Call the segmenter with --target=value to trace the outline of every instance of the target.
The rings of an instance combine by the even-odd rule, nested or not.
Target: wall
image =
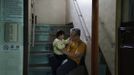
[[[65,10],[66,6],[66,0],[35,0],[35,13],[37,16],[38,21],[37,19],[38,24],[39,23],[52,24],[65,24],[66,8]]]
[[[88,31],[90,34],[91,37],[92,25],[91,26],[92,22],[92,0],[76,0],[78,4],[80,10],[80,14],[78,15],[82,15],[85,22],[85,27],[89,28],[88,29]],[[74,16],[76,13],[75,14],[76,11],[74,7],[75,7],[73,3],[73,0],[67,0],[67,13],[66,20],[67,22],[71,22],[75,19],[72,18],[75,18],[76,19]],[[78,19],[79,19],[78,17],[77,20]],[[77,21],[78,23],[78,20]],[[79,24],[80,26],[80,23]]]
[[[116,56],[115,58],[116,50],[116,43],[118,43],[114,40],[117,40],[114,38],[116,38],[115,34],[116,36],[116,0],[99,0],[99,44],[103,54],[105,58],[109,68],[112,74],[113,75],[115,75],[115,69],[116,61],[115,62],[116,58],[115,60]]]
[[[31,38],[32,32],[32,19],[31,12],[33,11],[29,10],[28,13],[28,29],[29,27],[28,32],[28,50],[30,50],[31,42],[32,38],[31,40],[32,36]],[[32,0],[28,0],[29,6],[28,4],[28,9],[31,9],[31,4]]]
[[[66,22],[69,23],[67,22],[72,22],[74,23],[74,27],[82,29],[81,30],[82,35],[81,33],[81,39],[88,45],[87,48],[86,60],[84,61],[86,61],[86,65],[88,70],[89,75],[91,75],[91,38],[88,37],[91,37],[91,30],[92,32],[91,27],[92,27],[91,24],[92,18],[91,20],[92,16],[91,17],[92,13],[92,0],[76,0],[78,3],[78,5],[81,11],[77,13],[76,8],[75,8],[73,0],[67,0],[67,8],[66,12],[67,10]],[[83,17],[83,18],[80,16],[81,14]],[[83,20],[84,18],[84,22]],[[87,27],[87,31],[86,29]]]
[[[23,73],[23,0],[0,0],[0,36],[1,34],[0,39],[0,75],[22,75]],[[8,25],[5,28],[6,23],[10,24]],[[13,24],[10,28],[9,25],[11,24]],[[9,39],[10,37],[10,40],[6,40],[4,39]],[[17,23],[17,27],[15,26]],[[7,30],[4,29],[8,28],[7,29]],[[14,26],[16,27],[13,27]],[[5,33],[6,32],[8,33]]]

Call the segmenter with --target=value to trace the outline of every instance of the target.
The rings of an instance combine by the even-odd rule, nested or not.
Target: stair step
[[[39,23],[35,25],[38,26],[46,26],[50,27],[55,26],[66,26],[63,24],[49,24]]]
[[[100,64],[99,69],[99,75],[106,75],[106,65],[102,64]]]
[[[35,41],[35,44],[42,44],[46,45],[49,44],[49,45],[53,43],[49,41]]]
[[[36,29],[37,32],[38,30],[41,31],[49,31],[54,32],[58,30],[71,30],[69,29],[73,27],[65,25],[58,26],[54,25],[53,25],[36,25],[35,29]]]
[[[35,54],[52,54],[52,50],[50,51],[51,50],[48,50],[44,51],[30,51],[30,53]]]
[[[30,66],[29,70],[29,74],[27,75],[52,75],[52,72],[51,67],[33,67],[31,68]]]
[[[41,24],[37,24],[36,27],[41,27],[52,28],[56,28],[54,27],[59,28],[73,28],[73,26],[71,25],[58,25],[54,24],[56,25],[48,24],[49,25]]]
[[[44,35],[36,34],[35,37],[35,41],[46,41],[51,40],[51,37],[43,34]]]
[[[53,49],[52,44],[48,44],[44,45],[43,44],[39,45],[41,44],[37,44],[33,47],[31,47],[31,51],[37,51],[35,52],[40,51],[52,51]]]
[[[39,30],[46,31],[50,31],[51,30],[50,27],[46,26],[35,26],[35,30]]]
[[[49,59],[47,54],[31,54],[29,60],[29,64],[48,64],[49,63]]]
[[[48,64],[50,63],[46,64],[29,64],[29,67],[32,68],[45,67],[52,67]]]
[[[39,43],[46,43],[50,44],[53,43],[49,40],[45,41],[36,41],[35,39],[35,44],[36,42]]]
[[[48,33],[50,31],[39,30],[35,30],[35,33]]]
[[[51,36],[56,37],[56,32],[52,32],[40,31],[35,31],[35,35],[40,35]],[[69,37],[70,33],[67,31],[69,33],[65,33],[65,35],[68,35]]]
[[[44,32],[46,31],[42,32],[37,32],[39,31],[36,32],[35,30],[35,35],[39,35],[37,34],[49,36],[51,34],[48,32]]]

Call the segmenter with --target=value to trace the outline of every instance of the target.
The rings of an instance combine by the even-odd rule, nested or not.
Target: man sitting
[[[68,74],[68,73],[79,65],[80,65],[81,58],[82,58],[86,51],[86,45],[80,38],[80,33],[81,35],[80,30],[81,29],[76,28],[72,28],[74,29],[71,29],[70,34],[70,39],[68,45],[64,48],[64,52],[67,56],[69,58],[65,59],[65,60],[62,64],[57,70],[57,75],[64,75]]]

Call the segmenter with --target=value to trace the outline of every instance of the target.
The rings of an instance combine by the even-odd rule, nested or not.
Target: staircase
[[[109,69],[108,64],[107,64],[102,52],[101,51],[103,50],[98,50],[100,51],[99,54],[99,75],[111,75],[111,73]]]
[[[52,43],[55,37],[56,32],[59,30],[64,30],[65,32],[65,36],[66,34],[65,38],[67,38],[67,36],[69,36],[70,27],[71,28],[73,27],[70,25],[49,25],[43,24],[39,24],[35,26],[34,34],[33,34],[35,38],[34,39],[34,43],[32,47],[31,45],[31,49],[29,55],[30,53],[29,58],[29,74],[27,75],[52,75],[52,72],[51,67],[49,63],[49,56],[53,55],[52,50],[53,52]]]
[[[106,64],[105,60],[101,51],[100,50],[99,57],[99,75],[106,75]]]

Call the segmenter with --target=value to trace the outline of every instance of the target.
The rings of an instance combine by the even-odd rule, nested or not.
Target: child
[[[56,71],[59,66],[60,66],[62,62],[66,57],[66,54],[65,56],[63,52],[62,52],[68,42],[67,40],[64,40],[64,35],[65,35],[64,31],[60,30],[56,33],[56,37],[53,42],[54,55],[56,59],[53,63],[53,67],[52,65],[54,75],[56,75]]]

